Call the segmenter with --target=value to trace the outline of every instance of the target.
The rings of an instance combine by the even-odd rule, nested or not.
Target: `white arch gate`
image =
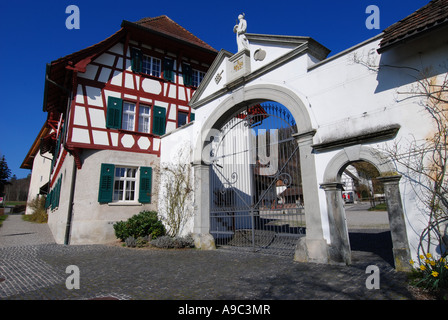
[[[325,263],[329,262],[328,258],[327,243],[323,235],[322,221],[318,195],[319,187],[317,181],[314,155],[312,145],[315,131],[312,127],[309,115],[303,102],[295,93],[283,86],[259,84],[240,88],[237,93],[230,95],[216,106],[210,106],[214,111],[208,111],[208,115],[201,124],[201,132],[198,136],[193,152],[193,162],[195,181],[195,201],[194,232],[196,239],[196,246],[205,249],[215,248],[215,240],[210,233],[212,229],[210,215],[211,202],[210,191],[211,161],[209,152],[213,138],[230,118],[246,106],[249,106],[266,101],[273,101],[287,107],[295,121],[296,133],[292,134],[292,140],[298,147],[298,156],[300,160],[300,169],[303,194],[303,201],[307,207],[305,216],[306,236],[298,239],[295,249],[294,259],[298,261]]]
[[[238,113],[222,126],[219,136],[214,136],[210,170],[210,232],[213,236],[217,246],[248,249],[284,255],[294,255],[295,247],[299,237],[303,237],[305,232],[305,222],[298,146],[293,137],[296,129],[294,119],[286,108],[278,104],[264,103],[250,106]]]

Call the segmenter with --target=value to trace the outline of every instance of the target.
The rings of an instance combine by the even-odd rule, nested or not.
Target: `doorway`
[[[299,147],[293,136],[297,131],[294,119],[286,107],[274,102],[263,102],[250,105],[240,110],[221,126],[219,135],[215,136],[211,146],[212,153],[210,171],[210,234],[214,237],[216,246],[242,250],[246,250],[283,255],[294,255],[297,240],[305,235],[305,217],[300,162]]]
[[[410,255],[405,221],[399,185],[401,176],[397,174],[391,161],[377,149],[360,145],[345,148],[336,154],[328,164],[324,174],[324,183],[320,185],[325,191],[327,206],[330,236],[330,257],[332,261],[352,264],[352,250],[364,251],[368,243],[375,252],[383,252],[383,248],[377,247],[392,242],[393,265],[396,269],[402,271],[409,270],[409,263]],[[351,164],[360,162],[367,163],[373,166],[378,172],[378,182],[382,185],[390,232],[390,241],[387,232],[383,233],[352,232],[351,238],[349,235],[350,230],[347,219],[346,204],[342,195],[346,184],[341,181],[345,170]],[[387,249],[382,255],[390,262],[390,256]]]
[[[359,161],[355,162],[350,162],[343,171],[341,178],[343,185],[342,194],[347,222],[351,252],[351,260],[353,264],[359,261],[374,260],[379,258],[394,267],[394,263],[392,251],[392,243],[386,202],[383,183],[376,178],[380,176],[379,171],[370,162],[364,161]]]

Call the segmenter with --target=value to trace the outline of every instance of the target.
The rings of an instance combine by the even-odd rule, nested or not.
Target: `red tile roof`
[[[389,47],[401,41],[420,34],[424,32],[448,23],[448,0],[432,0],[426,5],[405,18],[394,24],[384,30],[384,36],[380,43],[380,47],[379,52],[385,51]]]
[[[215,49],[200,39],[165,15],[161,16],[144,18],[134,23],[136,24],[158,32],[166,34],[173,37],[196,45],[205,48],[209,50],[216,51]]]
[[[217,51],[206,43],[198,38],[165,15],[157,17],[142,19],[136,22],[123,21],[121,29],[109,37],[98,43],[58,59],[51,62],[51,66],[48,71],[48,77],[61,86],[65,86],[64,81],[66,81],[66,70],[67,64],[74,66],[78,63],[85,61],[81,67],[90,62],[97,54],[101,53],[103,49],[121,40],[126,36],[127,28],[136,26],[145,32],[154,33],[163,37],[167,36],[185,43],[192,45],[193,50],[199,49],[205,52],[206,59],[213,61]],[[59,104],[60,96],[65,93],[52,84],[48,86],[49,90],[44,93],[45,99],[43,109],[45,111],[53,110]],[[47,81],[46,83],[46,90],[47,90]]]

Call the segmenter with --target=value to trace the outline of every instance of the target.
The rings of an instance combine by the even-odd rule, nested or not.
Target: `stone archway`
[[[355,145],[344,149],[335,155],[327,166],[324,175],[324,182],[320,185],[325,191],[330,229],[330,238],[331,244],[329,248],[329,258],[335,262],[351,264],[351,255],[345,211],[341,194],[342,188],[341,177],[342,173],[349,163],[359,161],[365,161],[370,163],[376,167],[380,174],[379,180],[384,184],[393,248],[392,248],[396,270],[401,271],[409,271],[409,266],[410,254],[399,185],[401,176],[397,174],[392,162],[383,154],[379,151],[370,147]]]
[[[314,155],[312,151],[313,137],[315,133],[306,107],[302,100],[292,91],[282,86],[257,84],[259,85],[245,86],[235,89],[230,96],[214,108],[202,124],[201,131],[193,151],[193,164],[196,183],[195,186],[196,208],[194,226],[194,232],[196,239],[196,246],[203,248],[213,248],[213,239],[210,233],[210,223],[209,174],[210,170],[209,165],[204,157],[204,150],[213,135],[213,131],[225,122],[233,114],[246,105],[266,101],[274,101],[281,104],[287,108],[295,119],[298,133],[294,137],[299,146],[302,177],[303,198],[307,208],[305,213],[306,223],[306,236],[302,242],[298,244],[296,252],[295,259],[301,261],[328,263],[327,243],[323,236],[322,222],[318,196],[318,188]]]

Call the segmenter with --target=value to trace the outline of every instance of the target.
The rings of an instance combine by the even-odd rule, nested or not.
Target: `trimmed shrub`
[[[136,245],[136,240],[133,236],[129,236],[129,237],[125,239],[125,243],[127,247],[135,247]]]
[[[165,235],[166,231],[164,226],[162,222],[158,219],[157,212],[153,211],[143,211],[133,216],[126,221],[116,222],[113,226],[115,233],[116,237],[123,241],[132,236],[135,239],[148,236],[152,239]]]
[[[185,237],[177,237],[163,236],[151,241],[151,245],[158,248],[168,249],[173,248],[190,248],[194,247],[194,242],[193,238],[189,235]]]

